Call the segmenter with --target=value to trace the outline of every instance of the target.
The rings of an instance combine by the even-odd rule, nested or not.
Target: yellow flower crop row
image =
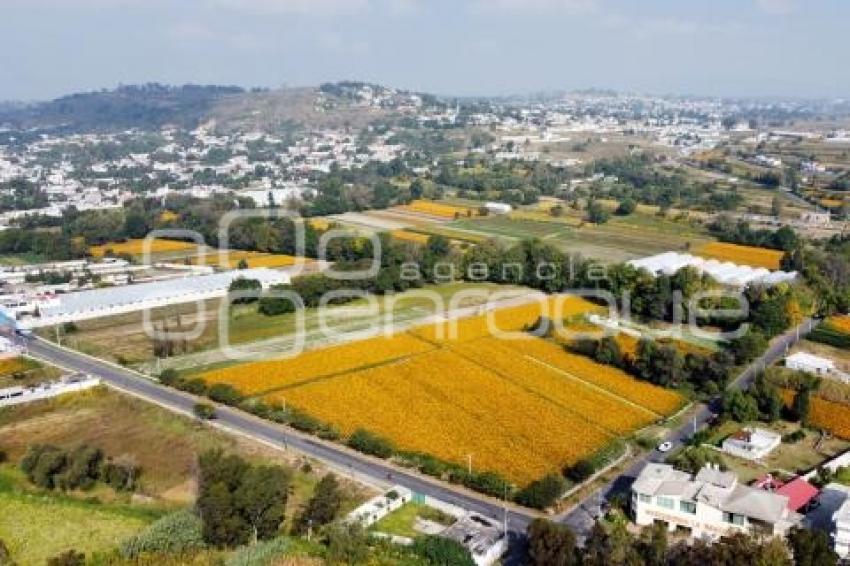
[[[850,316],[846,315],[836,315],[828,318],[826,322],[827,322],[828,326],[846,334],[850,334]]]
[[[556,319],[570,318],[575,315],[598,310],[599,307],[579,297],[567,295],[548,296],[541,302],[537,301],[511,307],[503,308],[479,315],[416,328],[411,332],[429,341],[440,341],[449,340],[455,342],[463,341],[501,333],[516,333],[530,327],[543,315]]]
[[[131,239],[126,241],[109,243],[89,247],[89,253],[95,257],[103,257],[107,251],[111,250],[113,254],[120,254],[139,255],[144,253],[145,249],[145,239]],[[196,244],[188,242],[160,239],[153,239],[149,244],[148,248],[151,253],[174,252],[179,252],[193,250],[196,248]]]
[[[421,244],[427,243],[429,236],[425,234],[416,233],[405,230],[394,230],[390,232],[393,239]]]
[[[844,404],[831,401],[812,395],[810,398],[808,419],[811,426],[828,431],[834,435],[845,440],[850,440],[850,406]],[[787,407],[792,407],[796,394],[794,390],[782,389],[780,393]]]
[[[557,370],[521,355],[528,344],[544,341],[538,337],[514,341],[509,345],[497,338],[483,338],[451,346],[458,353],[480,365],[496,372],[534,395],[539,396],[586,420],[589,425],[600,426],[609,432],[620,434],[627,433],[653,422],[658,417],[653,412],[626,403],[577,379],[567,372]],[[604,367],[597,365],[597,371],[606,371]]]
[[[268,399],[290,403],[326,422],[334,423],[345,435],[362,427],[394,440],[400,448],[425,452],[455,463],[465,463],[471,454],[474,469],[498,471],[513,481],[523,484],[586,456],[611,439],[604,432],[569,412],[447,349],[439,349],[394,363],[368,369],[325,381],[315,382],[270,395]]]
[[[399,207],[402,210],[444,218],[452,219],[459,215],[464,217],[477,214],[475,209],[467,207],[457,206],[424,200],[413,200],[410,204]]]
[[[719,242],[711,242],[696,249],[694,253],[701,256],[753,267],[762,267],[773,270],[779,269],[784,254],[782,251],[758,247]]]
[[[600,364],[584,356],[565,351],[562,346],[543,339],[506,342],[507,346],[513,348],[518,352],[548,364],[581,380],[604,389],[629,401],[662,415],[672,414],[682,406],[683,400],[680,395],[672,391],[634,378],[619,369]]]
[[[246,251],[231,251],[224,255],[218,252],[212,252],[191,257],[190,262],[196,265],[208,265],[215,266],[225,269],[236,269],[244,259],[249,268],[267,267],[271,268],[292,266],[297,261],[298,257],[281,254],[270,254],[258,252]]]
[[[433,346],[407,333],[389,337],[380,336],[321,349],[307,351],[293,358],[253,362],[211,371],[203,373],[200,377],[210,384],[225,383],[232,385],[245,394],[250,395],[322,377],[334,375],[364,367],[386,362],[430,350]]]

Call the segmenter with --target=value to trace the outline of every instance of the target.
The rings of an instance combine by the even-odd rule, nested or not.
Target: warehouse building
[[[225,296],[232,281],[241,278],[258,280],[264,289],[273,285],[289,283],[290,277],[287,271],[257,268],[197,276],[189,276],[180,278],[56,295],[52,300],[41,303],[38,316],[21,320],[20,327],[33,328],[151,309],[166,306],[217,298]]]

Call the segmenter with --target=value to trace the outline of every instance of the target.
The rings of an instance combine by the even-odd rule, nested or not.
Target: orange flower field
[[[850,440],[850,406],[844,404],[831,401],[812,395],[810,399],[809,410],[809,422],[811,426],[828,431],[834,435],[845,440]],[[781,389],[780,394],[787,407],[792,407],[796,392],[788,389]]]
[[[131,239],[126,241],[109,243],[89,247],[89,253],[95,257],[103,257],[107,251],[111,250],[113,254],[119,254],[140,255],[144,253],[145,249],[145,239]],[[160,239],[153,239],[149,245],[149,249],[151,253],[175,252],[180,252],[193,250],[197,247],[195,243],[181,241]]]
[[[444,218],[450,219],[454,219],[457,215],[464,216],[476,215],[476,210],[472,208],[445,204],[432,201],[422,200],[414,200],[409,204],[398,207],[400,210]]]
[[[394,230],[389,233],[393,239],[421,244],[427,243],[429,236],[425,234],[418,233],[405,230]]]
[[[693,252],[697,255],[722,261],[726,261],[741,265],[748,265],[754,267],[762,267],[772,270],[779,269],[784,252],[777,250],[719,242],[712,242],[699,247]]]
[[[361,427],[391,439],[401,449],[419,451],[462,465],[470,453],[477,469],[494,471],[521,485],[589,455],[617,437],[629,434],[677,410],[684,401],[676,393],[639,381],[618,370],[568,352],[548,339],[526,336],[516,339],[504,339],[488,335],[485,314],[458,320],[457,339],[441,339],[433,326],[424,326],[390,337],[378,337],[307,352],[291,359],[256,362],[207,372],[200,377],[210,383],[229,383],[247,394],[295,407],[339,429],[344,436]],[[520,330],[535,322],[543,309],[538,302],[496,310],[495,318],[500,329]],[[576,297],[547,297],[547,306],[561,305],[563,318],[599,308]]]
[[[249,251],[234,251],[229,252],[223,255],[216,251],[197,256],[192,256],[189,261],[196,265],[208,265],[218,267],[222,269],[236,269],[242,260],[245,260],[249,268],[254,268],[265,267],[272,268],[292,266],[297,261],[298,257],[281,254],[271,254]]]

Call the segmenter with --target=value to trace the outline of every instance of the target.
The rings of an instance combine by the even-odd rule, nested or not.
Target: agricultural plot
[[[844,440],[850,440],[850,406],[814,396],[810,396],[808,422],[811,427],[825,430]],[[782,389],[780,393],[785,405],[789,408],[793,406],[796,392],[792,390]]]
[[[249,268],[255,268],[264,267],[273,268],[288,267],[294,265],[299,259],[299,257],[282,254],[272,254],[249,251],[230,251],[224,254],[217,252],[213,252],[192,256],[189,261],[194,265],[203,265],[212,266],[222,269],[235,269],[244,263]]]
[[[477,215],[477,210],[471,207],[453,205],[424,200],[413,200],[410,204],[396,207],[396,210],[447,219],[453,219],[459,217],[467,217]]]
[[[453,329],[445,324],[421,326],[389,338],[381,337],[310,352],[293,359],[253,363],[200,374],[209,383],[230,383],[245,393],[299,409],[348,435],[361,427],[392,440],[400,449],[427,453],[450,462],[464,463],[470,454],[477,468],[496,472],[521,485],[586,457],[616,438],[628,434],[680,408],[682,400],[677,394],[636,380],[617,370],[565,352],[563,348],[542,338],[517,335],[534,324],[543,313],[563,319],[599,308],[579,298],[552,296],[543,303],[522,304],[458,320]],[[501,330],[512,332],[516,340],[492,337],[488,318]]]
[[[741,265],[748,265],[754,267],[761,267],[772,270],[778,270],[785,252],[777,250],[719,242],[711,242],[695,249],[693,253],[708,258],[726,261]]]
[[[123,242],[114,242],[90,247],[88,251],[94,257],[103,257],[108,253],[115,255],[128,254],[134,256],[142,255],[145,251],[145,239],[131,239]],[[197,249],[197,244],[182,241],[159,239],[154,239],[148,244],[150,253],[155,254],[178,252],[191,252]]]
[[[15,357],[8,357],[0,359],[0,388],[4,387],[29,385],[56,378],[61,374],[60,370],[51,366],[46,366],[32,359],[19,356]]]
[[[429,238],[428,234],[423,234],[406,230],[394,230],[389,233],[393,239],[408,242],[419,244],[426,244]]]

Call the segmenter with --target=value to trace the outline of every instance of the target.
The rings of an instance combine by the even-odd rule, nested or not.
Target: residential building
[[[723,451],[738,457],[750,460],[756,460],[764,458],[781,443],[781,435],[770,431],[759,428],[742,428],[724,440],[722,444]]]
[[[800,523],[802,517],[788,509],[789,497],[740,484],[735,473],[721,471],[716,465],[709,464],[694,475],[678,470],[667,464],[649,463],[641,472],[632,487],[632,512],[636,525],[644,526],[659,522],[665,524],[670,531],[684,531],[692,537],[713,540],[736,531],[771,536],[785,534],[791,527]]]

